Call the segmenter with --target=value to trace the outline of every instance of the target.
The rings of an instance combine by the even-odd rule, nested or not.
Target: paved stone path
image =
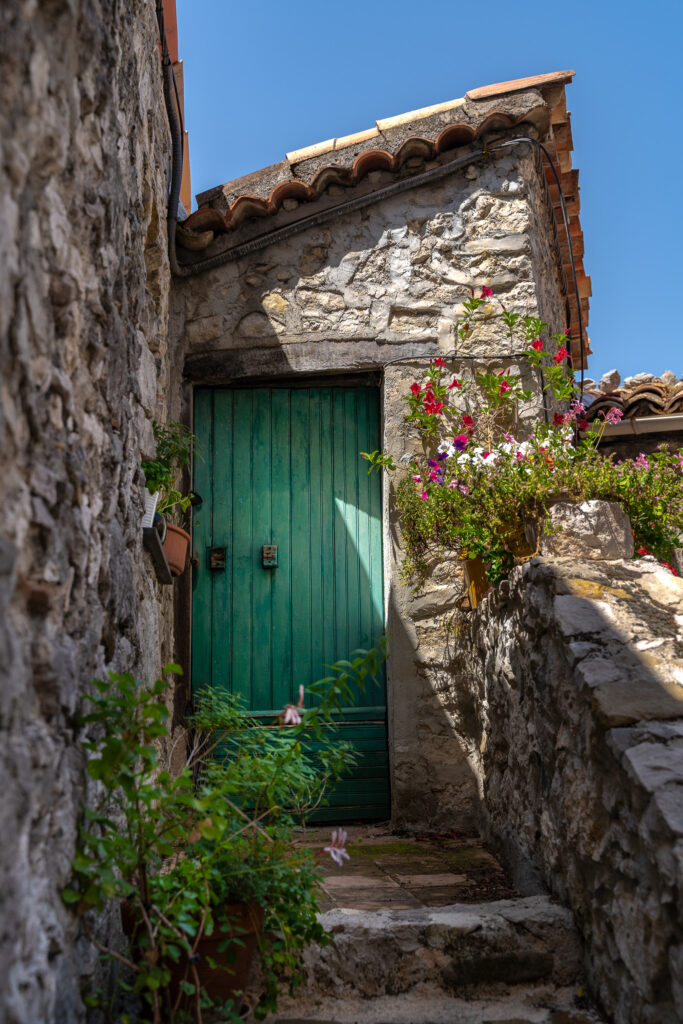
[[[407,836],[396,835],[383,825],[349,826],[346,848],[350,859],[339,868],[327,855],[321,854],[324,873],[322,911],[340,908],[363,910],[411,909],[493,901],[512,898],[518,895],[510,887],[501,866],[476,836],[454,833],[445,835]],[[330,828],[315,827],[303,831],[298,842],[320,852],[330,841]]]
[[[346,848],[350,858],[339,868],[322,850],[330,841],[330,827],[309,828],[301,832],[297,842],[318,852],[324,873],[321,921],[332,937],[328,947],[309,947],[304,956],[307,983],[290,998],[283,992],[278,1013],[266,1019],[274,1024],[602,1024],[603,1018],[592,1009],[583,989],[581,945],[570,912],[546,896],[522,897],[512,889],[500,865],[478,837],[454,832],[443,835],[395,834],[385,825],[349,826]]]

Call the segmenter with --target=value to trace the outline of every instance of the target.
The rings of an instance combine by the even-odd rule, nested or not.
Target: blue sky
[[[264,0],[257,6],[216,0],[178,0],[179,48],[185,71],[186,124],[189,130],[193,193],[198,192],[283,159],[287,151],[372,126],[376,119],[459,97],[476,86],[556,70],[574,68],[577,76],[567,90],[574,142],[574,165],[579,167],[586,270],[592,277],[590,332],[594,353],[587,372],[595,377],[616,366],[624,377],[644,370],[658,374],[669,368],[683,377],[682,330],[677,320],[681,292],[683,217],[680,189],[683,158],[683,1],[661,0],[651,2],[500,0],[477,4],[442,0],[395,0],[390,4],[369,0],[348,0],[343,4]]]

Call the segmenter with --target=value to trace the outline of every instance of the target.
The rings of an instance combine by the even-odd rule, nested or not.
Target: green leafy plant
[[[160,744],[170,744],[166,700],[167,682],[163,679],[146,688],[127,673],[110,673],[108,680],[96,680],[83,726],[95,736],[83,744],[89,753],[88,772],[99,795],[86,809],[73,869],[73,882],[61,895],[79,911],[85,932],[103,956],[120,962],[119,989],[141,999],[146,1009],[136,1020],[162,1024],[190,1021],[200,1024],[207,1009],[220,1010],[226,1020],[238,1019],[230,1000],[219,1006],[202,987],[197,967],[201,937],[233,932],[232,943],[225,939],[225,969],[229,971],[230,945],[241,941],[228,907],[237,900],[257,903],[265,912],[265,930],[260,949],[267,988],[256,1012],[258,1017],[275,1008],[278,984],[283,975],[296,986],[300,950],[311,941],[326,942],[317,918],[319,873],[312,853],[294,842],[294,826],[323,801],[329,788],[353,763],[352,749],[337,738],[338,713],[377,671],[385,654],[383,644],[331,666],[331,676],[308,687],[317,706],[304,709],[304,694],[267,727],[253,721],[238,698],[208,690],[200,695],[192,721],[186,767],[175,777],[160,763]],[[120,900],[123,915],[134,924],[126,953],[100,943],[92,928],[89,911],[102,909],[109,900]],[[179,673],[178,666],[168,665],[163,675]]]
[[[458,328],[459,339],[466,340],[480,316],[502,324],[511,352],[522,345],[526,363],[538,376],[543,389],[556,405],[552,423],[536,422],[523,439],[519,435],[519,406],[533,398],[519,374],[508,369],[477,372],[467,381],[449,372],[443,358],[434,359],[410,388],[406,421],[416,425],[425,454],[410,463],[409,474],[396,485],[396,501],[406,546],[404,574],[419,586],[428,577],[431,566],[446,550],[484,561],[489,582],[496,584],[507,575],[517,558],[529,556],[523,537],[527,521],[543,519],[552,501],[599,499],[619,502],[631,519],[638,555],[651,553],[667,564],[683,533],[683,454],[662,446],[653,454],[619,462],[597,450],[607,424],[619,422],[622,413],[614,408],[589,428],[584,405],[580,401],[568,357],[566,333],[553,332],[543,320],[504,309],[496,316],[488,302],[493,292],[485,287],[480,298],[473,295],[464,304],[465,316]],[[393,456],[372,452],[372,466],[394,468]]]
[[[151,460],[143,460],[141,464],[145,478],[147,488],[151,494],[159,492],[157,512],[161,514],[173,514],[178,508],[183,513],[187,511],[192,501],[192,494],[184,495],[180,488],[180,481],[183,471],[189,467],[193,451],[197,454],[197,440],[194,434],[185,426],[176,422],[163,426],[155,422],[153,427],[157,450],[156,457]]]

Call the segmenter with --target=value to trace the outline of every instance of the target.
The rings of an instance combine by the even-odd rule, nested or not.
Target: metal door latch
[[[278,567],[278,549],[276,545],[264,545],[262,548],[262,566],[265,568],[273,568]]]
[[[225,570],[226,566],[226,547],[211,547],[209,550],[209,568],[216,571]]]

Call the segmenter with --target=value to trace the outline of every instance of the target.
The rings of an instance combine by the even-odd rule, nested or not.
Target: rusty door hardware
[[[264,545],[262,548],[262,566],[265,568],[273,568],[278,567],[278,549],[276,545]]]
[[[209,568],[214,571],[218,571],[225,570],[226,566],[226,547],[211,547],[209,550]]]

